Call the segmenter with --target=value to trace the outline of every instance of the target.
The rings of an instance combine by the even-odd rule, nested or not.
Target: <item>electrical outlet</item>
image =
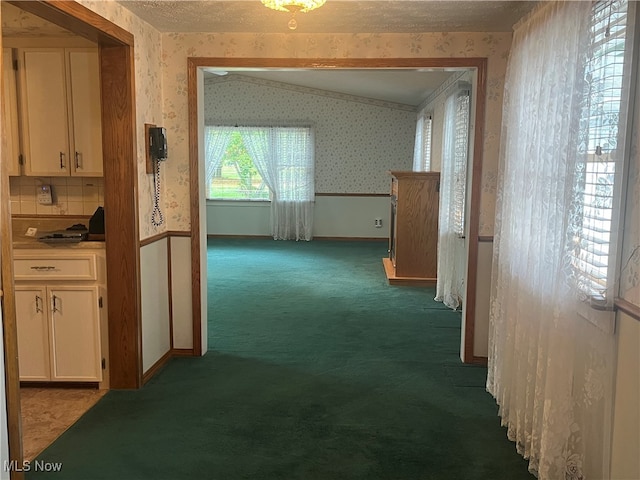
[[[35,236],[37,232],[37,228],[33,227],[29,227],[25,233],[25,236],[34,237],[36,237]]]
[[[377,228],[381,228],[382,226],[382,219],[380,218],[375,218],[374,221],[374,226]]]

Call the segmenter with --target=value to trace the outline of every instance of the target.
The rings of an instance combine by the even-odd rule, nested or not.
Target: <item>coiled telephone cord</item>
[[[154,166],[154,208],[151,215],[151,221],[152,225],[156,226],[161,226],[164,222],[164,217],[162,212],[159,206],[160,200],[160,161],[156,159],[153,160]]]

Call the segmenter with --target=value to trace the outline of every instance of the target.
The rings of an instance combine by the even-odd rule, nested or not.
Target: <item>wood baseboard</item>
[[[143,374],[142,381],[143,385],[147,383],[158,371],[162,369],[172,356],[172,352],[170,349]]]
[[[488,358],[486,357],[476,356],[474,355],[470,363],[474,365],[485,366],[485,368],[488,364]]]
[[[385,272],[389,285],[408,286],[433,286],[437,283],[437,278],[409,277],[396,276],[394,268],[390,258],[383,258],[382,260]]]
[[[143,374],[143,384],[145,384],[168,363],[169,360],[174,357],[179,357],[196,356],[193,349],[179,349],[173,348],[168,351],[152,366]]]
[[[194,351],[191,347],[191,349],[180,349],[174,348],[170,351],[172,356],[177,356],[175,357],[182,356],[195,356]]]

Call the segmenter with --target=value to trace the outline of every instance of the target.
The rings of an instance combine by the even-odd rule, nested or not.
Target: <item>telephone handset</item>
[[[149,130],[149,142],[150,154],[153,160],[160,161],[167,159],[167,150],[166,129],[162,127],[151,127]]]
[[[167,149],[166,130],[162,127],[154,127],[149,127],[149,153],[153,164],[154,184],[154,208],[151,217],[151,223],[155,226],[161,226],[164,222],[164,217],[159,207],[160,199],[160,162],[167,159],[168,154]]]

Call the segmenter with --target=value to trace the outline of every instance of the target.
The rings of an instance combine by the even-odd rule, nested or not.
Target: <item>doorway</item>
[[[111,388],[137,388],[142,385],[140,318],[139,237],[137,215],[135,112],[133,72],[133,38],[131,34],[79,4],[72,2],[38,1],[17,1],[9,3],[93,42],[99,46],[102,97],[103,151],[105,198],[106,257],[109,273],[107,281],[109,319],[108,326]],[[3,197],[0,210],[3,224],[9,228],[2,228],[2,283],[4,291],[3,312],[4,327],[3,338],[6,362],[5,373],[10,459],[20,465],[23,459],[21,443],[19,383],[15,318],[16,311],[13,278],[9,200]],[[2,182],[8,186],[7,176],[3,173]],[[12,478],[19,478],[20,472],[12,472]],[[8,197],[8,188],[3,188],[2,193]]]
[[[407,59],[250,59],[226,58],[188,58],[188,99],[189,105],[191,220],[192,229],[191,244],[192,269],[194,281],[192,295],[194,318],[194,352],[199,355],[206,351],[207,313],[206,282],[206,227],[202,133],[204,122],[204,116],[201,99],[203,94],[203,68],[209,68],[238,70],[247,69],[374,69],[378,68],[391,69],[447,68],[474,70],[476,80],[476,95],[475,112],[472,118],[474,129],[471,160],[468,169],[468,224],[466,269],[467,277],[465,295],[463,361],[470,363],[483,363],[483,359],[473,356],[474,340],[474,325],[476,298],[476,276],[478,267],[479,215],[486,87],[487,58]]]

